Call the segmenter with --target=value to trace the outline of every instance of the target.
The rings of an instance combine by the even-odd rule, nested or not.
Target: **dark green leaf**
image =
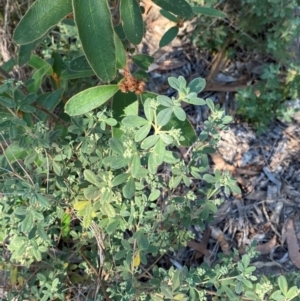
[[[14,108],[16,105],[15,101],[12,99],[5,96],[0,96],[0,104],[6,107],[10,108]]]
[[[150,65],[153,63],[154,59],[153,57],[143,54],[138,54],[132,57],[133,61],[136,65],[142,69],[147,71]]]
[[[136,0],[122,0],[120,4],[120,15],[123,27],[123,29],[129,42],[135,45],[139,44],[142,40],[144,32],[144,25],[140,8]]]
[[[69,66],[70,70],[75,71],[88,71],[92,69],[87,60],[85,56],[83,55],[76,58],[71,61]]]
[[[13,37],[15,41],[19,44],[28,44],[38,39],[44,35],[50,28],[54,26],[67,15],[72,12],[72,5],[71,0],[54,0],[48,1],[40,0],[36,0],[21,20],[15,29]]]
[[[171,0],[152,0],[153,2],[165,10],[170,12],[176,15],[185,17],[186,18],[190,18],[193,14],[192,8],[191,7],[187,1],[183,0],[175,0],[177,1]]]
[[[79,35],[85,55],[90,65],[99,78],[107,82],[112,80],[116,75],[116,52],[114,38],[114,32],[112,24],[111,15],[107,0],[73,0],[73,5],[75,21],[77,26]]]
[[[167,45],[173,41],[173,39],[175,39],[179,31],[179,29],[177,25],[168,29],[162,37],[159,43],[159,47],[161,48]]]
[[[134,196],[135,192],[135,183],[133,178],[131,177],[130,177],[126,184],[123,188],[122,191],[125,198],[130,199]]]
[[[165,10],[160,10],[161,15],[173,22],[176,23],[178,22],[178,18],[169,12]]]

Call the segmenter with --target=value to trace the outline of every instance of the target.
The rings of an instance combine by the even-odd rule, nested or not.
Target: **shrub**
[[[227,195],[241,191],[229,174],[222,174],[217,170],[211,176],[208,157],[219,140],[218,130],[224,129],[231,120],[211,99],[204,100],[197,96],[205,86],[205,80],[198,78],[189,83],[182,77],[169,77],[169,85],[178,92],[173,98],[144,91],[144,82],[131,74],[124,45],[128,43],[138,44],[143,34],[140,8],[135,0],[124,0],[119,4],[124,33],[120,35],[120,27],[113,28],[107,1],[78,1],[54,0],[47,3],[47,10],[43,0],[37,0],[21,21],[13,35],[20,45],[19,62],[26,63],[34,69],[32,76],[25,84],[8,79],[0,87],[1,122],[0,190],[2,194],[1,211],[2,269],[10,272],[10,287],[7,300],[18,298],[24,300],[62,300],[83,297],[87,300],[216,300],[245,298],[249,300],[291,300],[300,293],[295,286],[291,286],[283,276],[272,282],[258,279],[253,273],[255,269],[249,262],[256,255],[252,248],[236,263],[237,253],[219,258],[214,266],[203,264],[194,267],[172,260],[173,265],[164,264],[164,259],[169,258],[187,245],[188,241],[195,238],[191,226],[198,225],[202,230],[211,219],[222,201],[216,197],[220,189]],[[49,29],[61,20],[73,27],[71,12],[75,13],[75,21],[84,55],[72,59],[74,54],[51,50],[51,58],[43,59],[30,53],[45,37]],[[209,106],[211,114],[198,138],[181,105],[183,103]],[[192,8],[183,0],[175,4],[166,0],[155,0],[161,7],[182,18],[190,19],[193,14]],[[142,70],[152,62],[149,56],[137,55],[131,58]],[[85,79],[96,74],[106,84],[90,87],[94,82]],[[54,87],[50,92],[42,90],[43,79]],[[77,92],[64,105],[70,86]],[[188,155],[182,156],[178,146],[190,147]],[[122,76],[115,79],[117,67],[125,70]],[[63,106],[67,114],[59,114],[54,110]],[[81,84],[89,86],[86,90],[80,91]],[[204,8],[198,7],[193,10],[199,12]],[[67,15],[71,16],[71,20],[63,18]],[[105,43],[99,43],[100,37]],[[210,13],[218,13],[211,9]]]

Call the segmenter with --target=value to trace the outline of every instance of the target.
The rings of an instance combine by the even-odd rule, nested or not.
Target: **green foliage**
[[[300,4],[299,0],[286,1],[280,0],[273,1],[247,0],[224,1],[210,0],[206,1],[190,0],[192,4],[201,4],[205,3],[205,7],[194,7],[193,11],[202,14],[196,21],[197,26],[193,33],[193,40],[202,50],[219,51],[225,47],[227,57],[232,58],[236,56],[241,57],[241,53],[247,53],[251,59],[259,57],[262,62],[266,56],[268,61],[276,61],[276,64],[267,64],[259,82],[253,86],[239,91],[237,95],[238,111],[259,133],[265,131],[272,120],[279,118],[289,120],[293,110],[286,104],[286,100],[296,100],[299,95],[299,73],[299,64],[290,65],[292,60],[297,60],[297,47],[293,46],[299,34],[299,19],[295,14]],[[221,18],[211,21],[211,16],[221,16],[222,12],[227,18]],[[214,12],[209,11],[214,7],[218,7],[218,11]]]
[[[219,192],[240,194],[240,188],[228,173],[222,174],[217,169],[213,176],[209,172],[209,157],[220,138],[218,132],[232,121],[212,100],[197,97],[206,85],[204,78],[197,78],[188,84],[182,76],[169,78],[169,85],[178,92],[175,98],[143,91],[144,86],[125,66],[129,55],[125,50],[131,43],[138,44],[144,33],[140,8],[135,0],[122,1],[118,7],[121,20],[114,28],[107,0],[95,0],[52,1],[36,0],[16,28],[13,38],[21,45],[18,60],[20,64],[27,64],[33,74],[25,84],[8,79],[0,87],[0,180],[1,201],[0,205],[2,253],[0,259],[2,269],[10,272],[10,289],[6,300],[64,300],[78,297],[79,291],[88,300],[197,300],[291,300],[300,295],[294,279],[280,277],[275,281],[262,280],[253,275],[255,269],[250,262],[255,255],[252,248],[237,262],[237,252],[217,260],[215,265],[184,266],[174,260],[171,265],[164,265],[162,259],[178,252],[195,236],[191,226],[198,225],[202,228],[213,219],[220,201],[217,197]],[[191,6],[187,1],[153,0],[163,9],[162,14],[178,23],[173,31],[177,33],[180,22],[191,19],[195,13],[221,18],[225,15],[214,8]],[[203,130],[198,137],[182,108],[181,103],[208,106],[211,114],[205,122]],[[133,55],[132,60],[141,71],[146,71],[154,59],[145,55]],[[128,92],[122,85],[125,81],[117,72],[117,68],[125,68],[124,77],[135,87]],[[188,161],[180,155],[179,146],[190,146]],[[1,67],[6,71],[11,70],[16,60],[11,60]],[[162,40],[162,46],[176,36],[168,34]],[[98,85],[95,75],[109,84]],[[48,34],[55,25],[59,35]],[[40,56],[30,54],[38,46]],[[101,290],[91,290],[97,281]],[[65,109],[61,114],[55,109]]]
[[[243,90],[239,90],[236,96],[239,108],[238,109],[238,113],[245,117],[252,124],[259,134],[266,130],[270,122],[276,118],[282,119],[287,121],[291,121],[291,118],[297,109],[287,105],[287,100],[294,100],[299,98],[300,86],[299,67],[292,66],[289,70],[284,83],[279,82],[282,77],[280,74],[282,73],[279,65],[270,64],[270,66],[265,68],[261,78],[263,80],[253,87],[249,87]]]

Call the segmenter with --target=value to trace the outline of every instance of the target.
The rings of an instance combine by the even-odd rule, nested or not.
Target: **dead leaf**
[[[270,254],[271,250],[276,246],[276,236],[274,235],[271,240],[270,239],[267,243],[261,244],[257,246],[256,247],[256,251],[259,251],[262,255],[266,255]]]
[[[286,223],[286,236],[288,248],[289,255],[292,262],[297,268],[300,268],[300,256],[298,240],[296,235],[294,227],[294,223],[292,219],[290,217]]]
[[[203,244],[195,241],[189,241],[188,243],[187,241],[187,246],[188,246],[198,252],[202,254],[202,255],[209,256],[211,255],[209,250],[207,249],[206,248],[206,247],[202,245]]]

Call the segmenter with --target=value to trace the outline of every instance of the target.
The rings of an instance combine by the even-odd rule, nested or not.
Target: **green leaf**
[[[124,48],[123,44],[120,39],[118,35],[115,32],[114,34],[114,39],[116,50],[116,57],[117,63],[116,67],[119,69],[121,69],[125,67],[126,65],[126,52]]]
[[[69,213],[64,213],[61,219],[61,233],[63,238],[64,238],[68,237],[70,232],[71,216]]]
[[[147,71],[150,65],[153,63],[154,59],[153,57],[143,54],[137,54],[132,57],[133,62],[139,67],[142,69]]]
[[[149,120],[148,122],[145,118],[138,116],[133,115],[131,116],[127,116],[122,120],[122,124],[129,127],[139,127],[144,125],[149,124]]]
[[[138,142],[139,142],[146,138],[149,133],[151,129],[151,124],[147,124],[143,126],[136,132],[135,137],[135,141]]]
[[[108,216],[109,217],[113,218],[117,215],[116,214],[114,207],[109,203],[104,203],[101,207],[101,212]]]
[[[31,92],[37,92],[39,89],[42,83],[44,76],[48,74],[51,71],[53,71],[51,66],[49,65],[44,65],[43,67],[37,70],[33,73],[32,78],[34,81],[27,86],[28,91]]]
[[[288,289],[288,284],[286,278],[282,275],[280,275],[278,279],[278,284],[280,289],[284,296],[286,296]]]
[[[32,228],[34,223],[33,216],[30,212],[28,212],[24,220],[22,221],[21,226],[21,231],[25,233],[28,233]]]
[[[134,196],[135,192],[135,183],[133,178],[131,177],[130,177],[126,184],[123,188],[122,191],[125,198],[130,199]]]
[[[203,177],[204,180],[209,183],[215,183],[216,181],[215,177],[211,175],[207,174],[206,173]]]
[[[143,233],[139,236],[138,241],[138,243],[140,248],[145,251],[147,250],[149,246],[149,242],[145,234]]]
[[[165,10],[161,9],[163,10],[160,10],[161,15],[173,22],[176,23],[178,22],[178,18],[169,12]]]
[[[111,14],[107,0],[73,0],[74,17],[78,30],[79,37],[82,43],[82,47],[89,64],[100,79],[107,82],[115,78],[116,74],[116,51],[114,39],[114,32],[111,18]]]
[[[70,70],[75,71],[90,71],[92,69],[87,60],[85,56],[83,55],[76,58],[71,61],[69,66]]]
[[[130,175],[129,173],[124,173],[117,175],[112,181],[112,183],[111,183],[113,187],[117,186],[123,183],[127,180]]]
[[[48,198],[39,193],[36,194],[37,198],[37,202],[43,207],[46,208],[50,206],[50,203]]]
[[[10,108],[14,108],[16,105],[15,101],[12,99],[8,97],[4,96],[0,96],[0,104],[6,107]]]
[[[241,190],[239,186],[235,183],[229,183],[228,185],[231,191],[236,194],[241,194]]]
[[[298,295],[298,288],[295,286],[294,286],[290,288],[286,294],[285,297],[291,300],[292,299],[296,296]]]
[[[48,32],[48,30],[54,26],[67,15],[72,12],[72,7],[71,0],[53,0],[49,1],[41,0],[36,0],[32,5],[16,27],[13,37],[17,44],[28,44],[38,39]]]
[[[193,13],[192,8],[187,1],[183,0],[175,0],[177,1],[171,0],[152,0],[153,2],[165,10],[170,12],[176,15],[186,17],[184,18],[189,18],[191,17]]]
[[[176,37],[178,35],[179,29],[177,25],[168,29],[162,37],[159,43],[159,47],[161,48],[167,45],[173,41]]]
[[[195,98],[187,98],[183,100],[184,102],[195,105],[204,105],[206,104],[205,100],[197,97],[193,97]]]
[[[88,204],[85,208],[84,213],[82,225],[84,228],[88,228],[90,225],[92,221],[92,205],[93,204],[89,203]]]
[[[173,108],[174,113],[177,118],[182,121],[185,121],[186,119],[186,114],[184,110],[180,107],[177,107],[177,106]]]
[[[71,116],[80,115],[88,112],[100,106],[110,99],[118,90],[118,85],[104,85],[90,88],[83,91],[75,95],[66,103],[65,108],[65,112]]]
[[[136,101],[126,107],[124,110],[125,115],[127,116],[136,115],[136,116],[138,115],[139,105],[138,101]]]
[[[109,141],[110,148],[117,154],[119,155],[123,155],[124,154],[124,150],[122,142],[116,138],[112,137],[114,138],[110,138]]]
[[[169,77],[168,80],[169,85],[173,88],[177,90],[180,90],[180,81],[175,77]]]
[[[196,13],[197,13],[213,17],[218,17],[223,18],[227,17],[225,16],[227,15],[222,12],[213,8],[206,7],[202,6],[195,6],[191,9]]]
[[[97,184],[99,180],[97,176],[90,170],[86,169],[85,171],[84,169],[84,176],[85,180],[86,180],[91,183],[95,185]]]
[[[172,108],[168,108],[161,110],[157,115],[157,124],[160,126],[165,126],[171,119],[173,111]]]
[[[152,135],[148,137],[141,143],[141,148],[144,149],[148,149],[154,145],[158,140],[159,139],[159,135]]]
[[[161,193],[160,190],[156,189],[155,189],[152,191],[151,192],[148,198],[148,199],[150,202],[154,201],[158,199]]]
[[[120,16],[125,34],[130,43],[134,44],[135,45],[139,44],[142,40],[144,32],[144,25],[140,8],[136,0],[122,0],[120,4]]]
[[[173,102],[171,98],[168,97],[163,95],[159,95],[158,97],[157,95],[157,100],[159,103],[160,104],[163,106],[167,107],[171,107],[173,106]]]
[[[131,167],[131,173],[133,177],[137,178],[138,176],[139,171],[141,167],[140,159],[138,154],[135,154],[133,157]]]
[[[14,163],[16,161],[20,159],[25,159],[28,154],[28,152],[23,148],[19,147],[18,143],[13,143],[9,145],[6,150],[5,153],[6,158],[8,159],[10,163]],[[1,155],[0,158],[4,156],[2,155]]]
[[[163,143],[162,139],[159,139],[157,143],[155,145],[153,149],[153,155],[154,163],[157,165],[159,165],[163,163],[165,155],[165,150],[166,152],[164,141]]]
[[[155,161],[153,153],[150,153],[149,157],[148,158],[148,169],[151,174],[156,174],[157,172],[158,165],[155,164]]]
[[[189,84],[188,87],[190,88],[190,92],[193,92],[197,94],[202,91],[205,88],[206,84],[206,80],[203,78],[197,78],[193,79]]]

